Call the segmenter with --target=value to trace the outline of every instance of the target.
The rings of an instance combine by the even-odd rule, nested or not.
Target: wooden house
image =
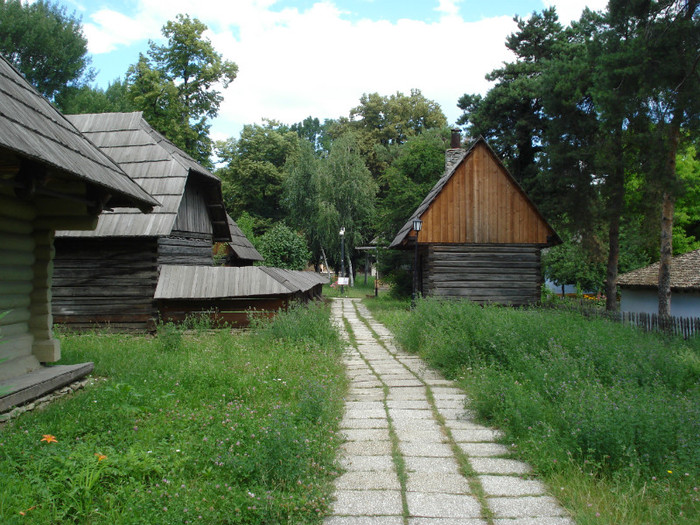
[[[389,247],[397,249],[415,249],[417,241],[419,255],[418,274],[419,292],[426,296],[465,298],[480,303],[495,303],[515,305],[533,304],[539,300],[542,281],[540,249],[561,242],[557,235],[483,138],[479,138],[466,150],[459,148],[459,135],[446,154],[446,167],[443,175],[396,236]],[[422,229],[418,234],[413,229],[413,219],[422,219]]]
[[[53,312],[56,321],[78,328],[106,324],[118,329],[146,329],[158,315],[154,299],[160,265],[213,265],[212,242],[231,242],[230,229],[222,198],[220,180],[153,129],[143,118],[140,112],[76,115],[67,118],[105,153],[111,157],[146,191],[162,204],[148,217],[122,208],[103,213],[93,231],[79,231],[67,228],[57,233]]]
[[[191,314],[207,315],[216,323],[225,323],[231,326],[243,327],[248,325],[250,315],[258,315],[271,316],[279,310],[288,308],[292,301],[306,302],[321,297],[322,285],[329,282],[327,277],[317,273],[305,271],[295,271],[259,266],[233,267],[208,267],[178,266],[162,266],[155,296],[163,320],[182,321]]]
[[[8,61],[0,55],[0,412],[59,387],[90,371],[93,364],[43,367],[42,364],[60,360],[60,344],[52,335],[51,293],[54,258],[54,234],[56,229],[87,230],[95,228],[100,212],[106,207],[128,209],[135,217],[159,204],[138,185],[110,158],[88,141],[70,122],[36,91]]]
[[[672,296],[671,301],[671,314],[676,317],[689,317],[700,318],[700,249],[672,258],[670,271]],[[659,261],[649,266],[620,275],[618,279],[621,298],[620,308],[622,312],[654,314],[658,313],[658,285]]]

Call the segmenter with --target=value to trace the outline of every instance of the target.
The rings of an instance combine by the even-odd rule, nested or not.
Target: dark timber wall
[[[158,278],[158,243],[156,238],[105,238],[99,239],[71,238],[59,238],[55,240],[56,249],[55,268],[52,291],[54,321],[58,323],[68,323],[74,328],[86,328],[106,324],[119,329],[146,329],[149,321],[156,316],[153,300]]]
[[[482,304],[493,303],[516,305],[535,304],[539,299],[542,282],[540,256],[540,247],[529,244],[485,244],[455,245],[435,244],[422,248],[421,267],[422,293],[427,296],[468,299]]]
[[[212,249],[213,243],[211,234],[195,233],[190,232],[174,231],[171,236],[158,238],[158,261],[159,265],[192,265],[213,266],[213,254]]]

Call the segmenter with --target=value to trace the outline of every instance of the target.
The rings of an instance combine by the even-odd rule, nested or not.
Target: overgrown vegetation
[[[479,306],[466,302],[420,301],[415,311],[409,312],[403,303],[385,301],[366,301],[374,314],[391,327],[402,347],[419,354],[449,377],[458,380],[471,395],[472,406],[484,420],[505,430],[507,443],[516,443],[518,452],[547,480],[556,496],[575,513],[576,523],[696,523],[700,515],[700,340],[667,339],[606,321],[587,320],[574,313],[532,309],[524,310]]]
[[[253,332],[233,335],[225,330],[211,332],[194,323],[185,334],[175,325],[163,325],[155,338],[96,333],[82,335],[64,334],[61,338],[65,362],[95,361],[94,385],[41,411],[24,414],[0,430],[0,522],[44,524],[67,523],[147,524],[186,523],[230,524],[239,523],[320,523],[328,503],[345,382],[340,359],[342,344],[330,325],[328,309],[322,306],[293,309],[268,322],[257,321]]]

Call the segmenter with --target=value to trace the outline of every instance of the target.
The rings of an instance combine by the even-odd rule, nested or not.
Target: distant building
[[[446,153],[446,168],[444,174],[399,232],[389,247],[397,249],[414,249],[417,241],[419,253],[419,291],[426,296],[467,299],[480,303],[494,303],[520,305],[536,303],[540,297],[542,281],[540,249],[561,243],[557,235],[483,138],[479,138],[466,150],[459,148],[459,134],[454,134],[452,147]],[[418,218],[422,220],[422,229],[417,236],[413,228],[413,220]]]
[[[671,277],[671,315],[678,317],[700,317],[700,249],[672,258],[670,271]],[[652,265],[629,272],[619,276],[618,280],[621,296],[621,311],[653,314],[658,313],[658,283],[659,261]]]

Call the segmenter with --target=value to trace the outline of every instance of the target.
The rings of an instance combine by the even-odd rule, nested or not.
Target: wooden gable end
[[[532,203],[485,143],[481,142],[476,145],[459,165],[452,176],[422,215],[423,225],[419,240],[419,244],[438,243],[531,244],[547,245],[549,236],[556,235]]]
[[[182,198],[173,230],[178,231],[206,234],[210,236],[213,234],[213,229],[212,222],[207,209],[207,200],[201,185],[194,182],[191,176],[188,181]]]

